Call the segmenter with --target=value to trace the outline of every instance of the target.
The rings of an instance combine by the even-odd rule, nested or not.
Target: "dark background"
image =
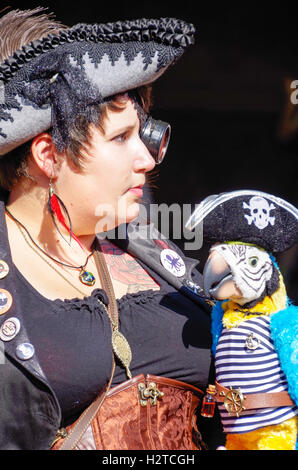
[[[172,126],[172,137],[166,160],[159,168],[159,173],[153,193],[154,202],[171,204],[196,203],[211,194],[237,189],[256,189],[280,196],[297,206],[298,202],[297,162],[298,148],[298,105],[291,105],[288,83],[298,79],[298,8],[294,2],[202,2],[185,0],[181,2],[89,1],[74,2],[50,1],[43,3],[36,1],[21,2],[8,0],[0,5],[21,9],[47,5],[61,22],[71,25],[81,22],[103,22],[146,17],[177,17],[193,23],[197,30],[196,44],[188,50],[179,62],[157,81],[154,87],[154,105],[152,111],[154,117],[168,121]],[[290,297],[298,302],[298,248],[295,247],[277,258],[286,280]],[[207,253],[206,248],[188,255],[201,258],[203,264]],[[183,246],[183,240],[174,241]]]

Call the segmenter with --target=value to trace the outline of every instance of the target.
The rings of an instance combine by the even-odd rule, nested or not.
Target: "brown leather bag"
[[[204,393],[195,387],[179,381],[167,378],[150,375],[139,375],[109,390],[98,412],[86,430],[77,443],[75,448],[81,450],[199,450],[204,447],[200,434],[196,426],[196,410]],[[53,446],[53,450],[63,449],[63,437]],[[77,424],[75,423],[67,429],[68,433]]]

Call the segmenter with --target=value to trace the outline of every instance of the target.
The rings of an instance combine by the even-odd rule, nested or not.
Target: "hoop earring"
[[[52,180],[50,179],[49,185],[48,208],[54,224],[58,232],[65,241],[70,245],[72,238],[83,248],[82,244],[75,234],[73,233],[71,220],[69,214],[65,205],[59,196],[55,192],[52,184]],[[59,228],[57,224],[56,218],[68,232],[70,236],[69,241],[65,239]],[[68,220],[68,226],[67,224],[63,212],[65,213]]]

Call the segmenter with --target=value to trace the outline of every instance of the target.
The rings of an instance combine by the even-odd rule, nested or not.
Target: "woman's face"
[[[94,126],[91,126],[91,140],[87,150],[83,154],[86,159],[83,163],[84,169],[83,173],[79,173],[68,160],[64,159],[54,188],[65,204],[70,214],[74,232],[78,235],[85,235],[109,230],[122,223],[128,223],[138,216],[140,199],[142,195],[142,187],[145,182],[145,174],[154,168],[156,163],[139,137],[139,121],[137,113],[132,102],[129,98],[121,111],[114,111],[108,110],[103,126],[104,132]]]

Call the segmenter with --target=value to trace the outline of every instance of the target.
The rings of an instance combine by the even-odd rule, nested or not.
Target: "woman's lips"
[[[137,186],[129,189],[129,192],[134,194],[136,196],[140,198],[143,196],[143,185],[139,185],[141,186]]]

